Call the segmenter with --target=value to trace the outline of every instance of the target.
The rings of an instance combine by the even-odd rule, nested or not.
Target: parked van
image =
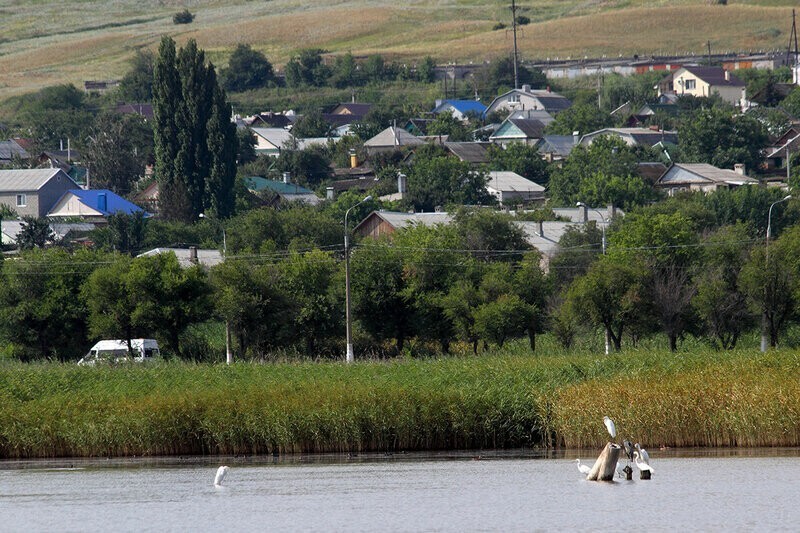
[[[94,365],[98,363],[116,363],[128,361],[144,362],[160,355],[160,351],[157,341],[153,339],[143,339],[131,339],[132,355],[129,353],[127,340],[102,340],[96,343],[85,356],[78,361],[78,365]]]

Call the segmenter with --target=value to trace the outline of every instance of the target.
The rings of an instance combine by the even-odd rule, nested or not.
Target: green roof
[[[285,183],[282,181],[270,180],[259,176],[245,177],[244,180],[245,184],[249,190],[257,192],[269,190],[279,194],[313,194],[313,191],[296,184],[290,183]]]

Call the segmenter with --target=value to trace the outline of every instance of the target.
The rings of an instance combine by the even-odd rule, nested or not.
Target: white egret
[[[214,487],[218,487],[222,486],[223,481],[229,469],[229,466],[220,466],[217,471],[214,481]]]
[[[583,474],[588,474],[592,470],[589,466],[581,464],[581,460],[579,458],[575,460],[578,470]]]
[[[608,431],[612,438],[616,438],[616,428],[614,422],[608,416],[604,416],[603,420],[606,427]]]
[[[641,447],[639,443],[636,443],[634,446],[637,451],[639,452],[640,456],[644,462],[649,463],[649,455],[647,451]]]
[[[648,462],[643,460],[640,455],[638,451],[634,451],[634,458],[636,465],[640,471],[649,471],[654,474],[654,469],[650,466]]]
[[[619,460],[616,464],[616,471],[620,478],[625,478],[626,474]]]

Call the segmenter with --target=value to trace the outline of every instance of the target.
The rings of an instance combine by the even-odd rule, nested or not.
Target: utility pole
[[[707,43],[707,51],[708,57],[707,61],[709,67],[710,66],[712,65],[711,52],[711,47],[710,40],[708,40]]]
[[[512,19],[513,41],[513,60],[514,82],[514,88],[519,90],[518,65],[518,58],[517,35],[517,26],[516,7],[515,0],[512,0]]]
[[[800,80],[798,76],[798,41],[796,23],[796,14],[794,8],[792,11],[792,28],[790,33],[789,42],[787,49],[787,58],[786,63],[792,69],[793,77],[793,82],[796,84],[800,84]]]

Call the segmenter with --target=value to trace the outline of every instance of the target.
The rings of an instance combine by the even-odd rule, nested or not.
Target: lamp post
[[[601,228],[602,232],[601,249],[604,256],[606,253],[606,229],[607,221],[604,215],[599,210],[595,208],[591,208],[583,202],[577,202],[576,205],[578,207],[582,207],[586,209],[591,209],[599,214],[602,222]],[[610,339],[609,332],[608,328],[605,328],[604,342],[605,346],[605,354],[608,355],[610,354]]]
[[[780,200],[773,202],[770,206],[768,212],[768,225],[766,230],[765,243],[765,268],[769,276],[769,243],[771,235],[771,215],[773,207],[776,205],[792,199],[792,195],[788,195]],[[768,347],[767,328],[767,322],[768,324],[766,306],[767,286],[765,286],[765,308],[762,317],[762,331],[760,347],[761,352],[766,352]]]
[[[229,365],[233,363],[233,355],[231,349],[231,334],[229,322],[227,319],[225,322],[226,354],[226,364]],[[227,254],[226,238],[226,234],[224,226],[221,226],[222,233],[223,239],[223,261],[225,261]],[[198,218],[204,219],[208,218],[204,213],[200,213]]]
[[[346,362],[351,364],[354,360],[354,356],[352,340],[351,323],[351,308],[349,260],[349,243],[348,216],[351,210],[365,202],[372,200],[371,195],[366,197],[346,210],[344,221],[344,251],[345,255],[346,309]]]

